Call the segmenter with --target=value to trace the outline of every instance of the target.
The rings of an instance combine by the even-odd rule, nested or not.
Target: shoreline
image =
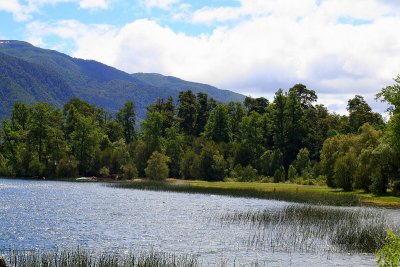
[[[90,182],[111,184],[110,186],[143,190],[180,192],[187,193],[199,193],[223,195],[227,195],[233,197],[245,197],[265,199],[270,199],[309,204],[318,204],[317,202],[310,199],[314,196],[324,196],[338,200],[339,206],[357,206],[376,207],[392,209],[400,209],[400,197],[396,197],[389,194],[382,196],[375,196],[370,193],[366,193],[362,191],[345,192],[339,189],[331,188],[325,186],[303,185],[284,183],[235,182],[210,182],[198,180],[183,180],[170,178],[160,181],[152,181],[145,178],[138,178],[130,180],[120,180],[98,177],[87,177],[88,179],[77,180],[79,178],[47,178],[17,177],[1,177],[2,179],[17,180],[73,182],[83,183]],[[339,199],[342,198],[358,198],[358,204],[353,201],[347,204]],[[319,203],[323,205],[335,205],[334,201],[331,202],[327,201]],[[310,201],[306,201],[309,196]]]

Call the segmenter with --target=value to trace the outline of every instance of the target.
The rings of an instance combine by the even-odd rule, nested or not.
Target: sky
[[[373,100],[381,88],[394,83],[392,79],[400,72],[400,38],[399,34],[400,16],[400,0],[205,0],[201,1],[187,0],[0,0],[0,39],[24,40],[43,48],[54,49],[75,57],[96,60],[130,73],[141,72],[154,72],[212,85],[254,97],[262,96],[272,100],[277,88],[288,89],[297,83],[302,83],[319,94],[319,103],[325,104],[332,112],[345,113],[348,100],[357,94],[364,96],[375,111],[383,112],[387,106]]]

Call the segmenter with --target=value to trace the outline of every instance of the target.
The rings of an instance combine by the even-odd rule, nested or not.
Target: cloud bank
[[[128,72],[157,72],[182,78],[211,84],[221,88],[233,90],[247,95],[271,97],[278,88],[289,88],[296,83],[304,83],[310,88],[316,90],[322,102],[340,112],[344,111],[348,99],[358,93],[370,99],[384,86],[392,83],[391,78],[400,72],[400,60],[396,60],[395,55],[400,55],[400,38],[397,38],[400,21],[400,11],[388,0],[354,0],[350,1],[336,0],[315,1],[311,0],[296,1],[286,0],[241,0],[239,7],[203,7],[180,16],[176,11],[171,10],[174,16],[183,19],[182,23],[190,25],[205,25],[212,30],[208,33],[193,35],[178,31],[151,19],[139,19],[119,27],[108,25],[85,25],[76,20],[60,21],[51,24],[36,21],[29,24],[28,33],[30,39],[40,43],[46,36],[54,35],[66,40],[72,40],[76,47],[74,56],[89,59],[95,59]],[[148,7],[168,8],[179,2],[175,0],[146,0]]]

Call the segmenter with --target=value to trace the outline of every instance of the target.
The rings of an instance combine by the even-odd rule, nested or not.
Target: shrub
[[[132,162],[128,162],[128,163],[122,166],[121,169],[123,173],[123,178],[126,179],[130,179],[137,178],[138,176],[138,171],[135,164]]]
[[[110,171],[109,168],[108,168],[104,166],[105,167],[103,167],[99,170],[99,174],[102,176],[108,176],[110,175]]]
[[[156,151],[154,151],[150,158],[147,162],[147,166],[145,170],[146,176],[151,179],[154,180],[160,180],[168,177],[169,171],[168,164],[169,158],[166,156]]]
[[[45,165],[42,163],[37,159],[33,159],[29,164],[29,174],[32,176],[43,176],[45,169]]]
[[[380,267],[387,266],[399,266],[400,260],[400,237],[392,232],[393,231],[388,230],[386,233],[386,244],[381,248],[377,251],[376,255],[378,258],[377,262]]]
[[[285,180],[285,171],[283,166],[282,166],[276,170],[274,174],[274,183],[284,182]]]
[[[78,167],[78,162],[75,158],[74,156],[66,156],[62,158],[61,159],[58,163],[56,168],[56,172],[58,177],[76,177],[78,174],[77,165]]]
[[[296,168],[292,165],[290,165],[288,171],[288,180],[292,181],[290,182],[294,182],[294,181],[298,176],[297,177],[297,172]]]
[[[239,164],[237,164],[234,169],[233,174],[234,177],[239,179],[237,180],[244,182],[248,181],[252,181],[256,180],[257,176],[257,170],[252,167],[251,165],[247,165],[246,167],[243,167]]]

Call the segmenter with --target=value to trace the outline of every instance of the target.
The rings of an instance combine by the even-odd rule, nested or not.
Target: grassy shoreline
[[[366,206],[390,208],[396,209],[400,208],[400,198],[388,195],[384,196],[375,196],[369,193],[365,193],[361,190],[350,192],[343,192],[342,190],[330,188],[326,186],[315,186],[279,183],[236,182],[212,182],[193,180],[177,180],[172,179],[162,182],[155,182],[146,180],[124,181],[113,183],[115,187],[138,189],[160,191],[169,191],[191,193],[199,193],[225,195],[236,197],[246,197],[281,200],[292,202],[341,206]]]
[[[339,189],[330,188],[326,186],[304,185],[281,183],[238,182],[210,182],[198,180],[190,180],[168,179],[165,181],[150,181],[146,179],[124,180],[117,181],[108,179],[96,181],[109,184],[116,187],[160,191],[168,191],[190,193],[198,193],[224,195],[235,197],[250,197],[254,198],[283,200],[302,203],[347,206],[367,206],[400,209],[400,197],[393,196],[389,194],[382,196],[378,196],[358,190],[350,192],[344,192]],[[82,182],[87,181],[77,181],[75,178],[71,179],[50,178],[45,181]],[[8,179],[42,180],[43,179],[25,178],[3,178]]]

